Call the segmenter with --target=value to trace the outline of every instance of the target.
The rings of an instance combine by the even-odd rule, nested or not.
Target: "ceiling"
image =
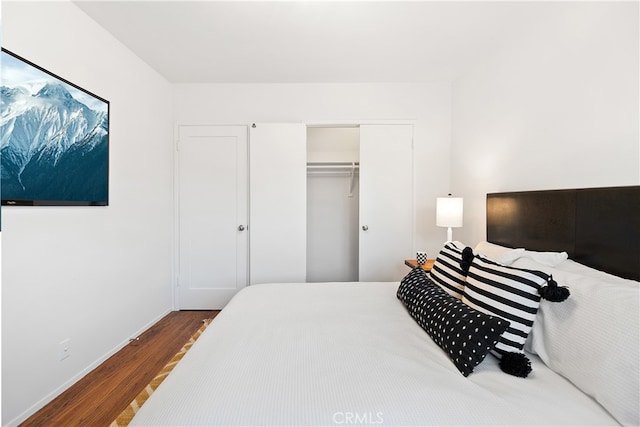
[[[258,1],[110,1],[76,0],[75,4],[143,60],[172,83],[235,83],[422,82],[434,80],[452,80],[481,60],[534,28],[549,14],[549,3],[520,2],[446,1],[380,2],[358,1]]]

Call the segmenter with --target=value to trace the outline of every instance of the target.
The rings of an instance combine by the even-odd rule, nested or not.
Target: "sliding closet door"
[[[178,236],[178,257],[179,261],[177,305],[180,309],[221,309],[237,291],[247,285],[247,275],[248,239],[246,230],[247,214],[247,128],[243,126],[180,126],[177,156]]]
[[[269,124],[253,124],[250,129],[250,284],[274,282],[306,282],[306,128],[304,124]]]
[[[407,272],[402,260],[412,258],[414,213],[413,200],[413,182],[412,153],[413,125],[361,125],[360,130],[360,222],[359,255],[359,281],[399,281]]]

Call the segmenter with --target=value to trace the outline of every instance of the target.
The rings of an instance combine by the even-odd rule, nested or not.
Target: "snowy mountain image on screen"
[[[73,201],[107,202],[108,159],[108,119],[107,104],[104,102],[104,111],[93,109],[73,96],[70,91],[80,92],[70,86],[51,79],[45,82],[8,86],[1,86],[0,117],[0,146],[2,198],[10,200]]]

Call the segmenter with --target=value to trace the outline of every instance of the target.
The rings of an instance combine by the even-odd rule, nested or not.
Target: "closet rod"
[[[359,168],[359,162],[307,162],[307,168],[312,169],[350,169]]]

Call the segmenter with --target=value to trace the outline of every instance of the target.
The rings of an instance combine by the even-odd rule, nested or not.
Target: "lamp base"
[[[453,241],[452,236],[452,229],[453,228],[449,227],[447,229],[447,242],[451,242]]]

